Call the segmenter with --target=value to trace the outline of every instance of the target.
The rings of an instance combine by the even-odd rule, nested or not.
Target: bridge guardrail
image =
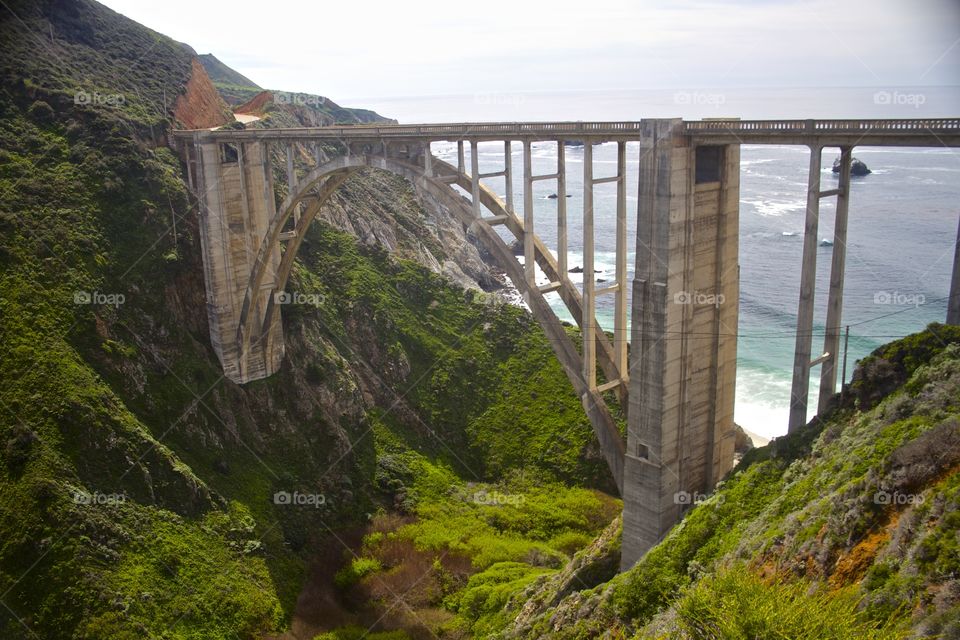
[[[519,122],[497,123],[461,123],[394,125],[362,124],[306,128],[250,129],[243,131],[224,131],[198,132],[205,136],[243,137],[248,136],[275,137],[290,137],[305,133],[308,137],[355,138],[425,137],[448,136],[452,138],[468,138],[472,136],[500,136],[521,138],[527,136],[562,136],[565,140],[594,135],[628,135],[641,132],[640,121],[574,122]],[[175,136],[183,137],[193,132],[176,131]]]
[[[811,134],[844,133],[864,133],[869,132],[875,134],[892,133],[955,132],[960,130],[960,118],[932,118],[928,119],[875,119],[781,120],[716,120],[684,121],[684,131],[689,134],[731,133],[740,131],[754,133],[807,133]]]

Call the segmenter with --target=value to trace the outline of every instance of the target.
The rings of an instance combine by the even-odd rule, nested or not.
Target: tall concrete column
[[[504,141],[504,168],[505,190],[505,210],[511,214],[514,213],[513,176],[512,163],[512,155],[511,140]]]
[[[557,262],[560,281],[568,278],[568,237],[566,191],[566,178],[565,143],[561,140],[557,144],[557,231]]]
[[[596,373],[596,335],[597,329],[595,315],[596,303],[595,296],[594,225],[594,205],[593,201],[594,189],[592,143],[586,139],[583,152],[583,215],[582,219],[583,229],[582,313],[581,323],[583,368],[583,374],[589,390],[597,388]]]
[[[799,299],[798,306],[795,352],[788,430],[793,432],[806,424],[809,383],[816,275],[822,147],[817,145],[810,147],[807,199]]]
[[[534,222],[533,175],[531,141],[529,139],[523,141],[523,172],[524,177],[523,208],[524,229],[523,240],[524,269],[526,285],[531,288],[536,287],[535,278],[535,271],[536,267],[534,245]]]
[[[850,184],[852,160],[852,147],[841,147],[841,169],[839,178],[835,222],[833,250],[823,353],[829,355],[822,364],[818,403],[818,413],[825,412],[836,391],[837,372],[841,333],[847,227],[850,193]]]
[[[690,505],[701,498],[732,467],[733,441],[733,396],[735,391],[738,269],[739,149],[735,146],[721,147],[703,158],[714,163],[715,177],[696,183],[697,152],[682,134],[681,120],[644,120],[641,127],[640,170],[635,276],[632,285],[629,401],[623,489],[624,521],[621,568],[629,568],[676,524]]]

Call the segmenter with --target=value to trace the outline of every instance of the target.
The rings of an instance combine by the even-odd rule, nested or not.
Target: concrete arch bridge
[[[633,122],[497,123],[344,126],[338,127],[174,132],[192,187],[198,198],[211,341],[227,376],[239,384],[269,376],[280,368],[284,350],[280,317],[285,287],[306,228],[338,187],[356,170],[373,167],[408,179],[420,194],[439,204],[475,235],[518,288],[549,339],[586,411],[624,501],[623,568],[628,567],[666,534],[698,496],[708,493],[732,466],[739,286],[738,236],[740,144],[799,144],[811,147],[811,165],[798,318],[791,429],[806,422],[809,370],[821,365],[821,405],[835,393],[851,151],[855,145],[960,146],[960,120],[803,120],[769,121],[656,119]],[[810,359],[819,199],[832,196],[839,198],[824,355]],[[594,188],[607,182],[616,184],[616,255],[614,280],[601,286],[595,280],[594,237]],[[583,284],[579,288],[569,279],[566,142],[582,143]],[[548,249],[535,230],[533,183],[543,180],[556,183],[557,244]],[[838,189],[819,190],[821,151],[830,145],[841,148],[842,169]],[[289,196],[276,207],[269,149],[278,149],[286,158]],[[581,330],[582,343],[574,344],[544,296],[556,291]],[[592,143],[616,142],[616,173],[595,176]],[[533,174],[532,143],[556,144],[557,170],[540,175]],[[502,169],[482,174],[479,168],[478,143],[495,141],[503,145]],[[522,148],[522,204],[518,214],[514,201],[513,144]],[[598,297],[613,296],[614,326],[601,327],[595,314]],[[457,142],[456,166],[432,155],[431,142]],[[627,184],[628,142],[639,143],[639,180]],[[627,438],[621,436],[607,403],[615,398],[627,414]],[[628,194],[637,194],[636,237],[627,238]],[[294,158],[312,158],[307,175],[298,178]],[[524,261],[519,263],[503,235],[522,244]],[[628,282],[627,253],[636,250],[633,280]],[[503,178],[503,199],[487,183]],[[726,300],[725,304],[697,304],[698,297]],[[550,282],[536,284],[536,264]]]

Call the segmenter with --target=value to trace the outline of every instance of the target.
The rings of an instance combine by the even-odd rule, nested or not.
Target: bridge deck
[[[180,138],[198,136],[203,140],[244,140],[347,141],[385,140],[447,141],[460,140],[478,141],[491,140],[585,140],[589,141],[640,140],[643,123],[639,121],[618,122],[553,122],[469,123],[390,125],[377,124],[332,126],[326,127],[199,131],[175,131],[174,136]],[[684,133],[698,144],[784,144],[836,146],[843,145],[866,146],[913,146],[946,147],[960,146],[960,118],[933,119],[837,120],[717,120],[683,121]]]

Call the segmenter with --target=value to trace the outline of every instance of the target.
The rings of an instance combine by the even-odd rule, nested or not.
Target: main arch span
[[[853,145],[960,146],[960,120],[840,121],[767,121],[659,119],[635,122],[400,125],[175,132],[193,190],[198,195],[211,341],[228,377],[240,384],[276,373],[284,357],[281,317],[287,282],[307,227],[338,187],[353,173],[367,167],[403,176],[418,192],[470,230],[518,288],[551,343],[585,409],[624,501],[622,564],[626,569],[661,538],[699,496],[708,493],[732,466],[739,288],[738,235],[740,144],[802,144],[811,147],[811,171],[790,428],[805,421],[809,369],[821,365],[821,404],[834,393],[840,320],[850,159]],[[837,239],[834,250],[824,355],[810,360],[816,250],[819,199],[837,196]],[[594,260],[594,188],[608,182],[616,185],[616,265],[613,283],[597,283]],[[569,279],[566,142],[582,143],[582,212],[583,285],[577,286]],[[557,246],[548,248],[537,234],[532,185],[542,179],[556,184]],[[823,147],[840,146],[843,165],[837,190],[820,190],[819,165]],[[616,143],[616,171],[610,175],[595,175],[592,144]],[[555,291],[581,329],[580,345],[574,343],[544,296]],[[286,157],[288,196],[279,207],[275,204],[270,153]],[[533,174],[532,145],[556,144],[557,170],[541,175]],[[500,169],[481,174],[477,150],[480,142],[503,144]],[[431,142],[457,142],[456,166],[432,156]],[[600,296],[614,297],[613,326],[600,326],[595,303]],[[637,196],[636,237],[627,238],[628,194]],[[610,407],[615,403],[626,413],[626,438],[622,437]],[[628,152],[637,154],[639,180],[628,184]],[[523,264],[506,243],[512,238],[523,246]],[[636,249],[633,279],[628,281],[627,254]],[[520,179],[521,212],[514,207],[515,176]],[[522,166],[515,173],[513,145],[519,145]],[[503,198],[488,184],[503,178]],[[548,280],[537,284],[535,264]]]

